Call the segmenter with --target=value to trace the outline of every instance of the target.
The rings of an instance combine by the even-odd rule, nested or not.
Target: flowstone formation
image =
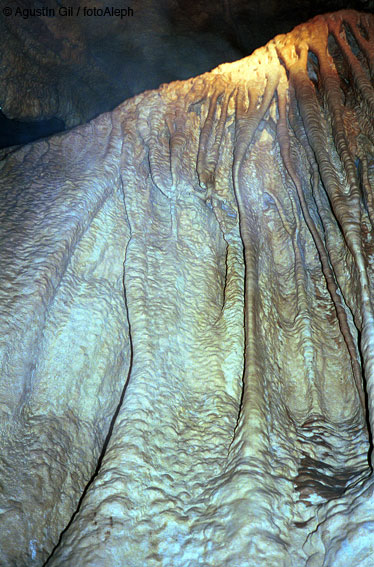
[[[1,342],[1,499],[0,564],[4,566],[213,567],[370,567],[374,561],[374,513],[372,467],[372,435],[374,424],[374,319],[373,315],[374,249],[374,16],[345,11],[319,17],[274,40],[241,62],[223,65],[205,75],[142,94],[86,125],[6,154],[1,163]]]

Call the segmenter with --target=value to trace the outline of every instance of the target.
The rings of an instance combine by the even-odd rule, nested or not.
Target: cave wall
[[[318,18],[273,41],[242,61],[223,65],[200,77],[167,85],[124,102],[116,110],[66,133],[5,153],[1,162],[2,214],[1,283],[2,336],[1,431],[2,530],[0,537],[0,563],[10,565],[207,566],[372,566],[374,554],[371,455],[373,420],[373,224],[374,144],[373,125],[374,17],[347,11]]]

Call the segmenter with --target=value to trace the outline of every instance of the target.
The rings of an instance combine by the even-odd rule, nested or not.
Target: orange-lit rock
[[[6,566],[67,566],[279,567],[370,567],[374,560],[374,515],[371,455],[374,406],[373,236],[374,142],[374,17],[347,11],[318,18],[273,41],[241,62],[222,65],[211,73],[140,95],[87,125],[10,153],[2,161],[1,334],[1,503],[0,564]]]

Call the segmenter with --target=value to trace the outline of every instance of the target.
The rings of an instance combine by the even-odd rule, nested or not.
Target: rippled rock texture
[[[4,154],[1,163],[1,341],[0,562],[1,566],[216,567],[372,567],[374,560],[374,513],[371,448],[374,423],[374,318],[373,314],[374,256],[374,17],[349,11],[319,17],[257,50],[251,57],[188,81],[170,84],[125,102],[113,112],[64,134]]]

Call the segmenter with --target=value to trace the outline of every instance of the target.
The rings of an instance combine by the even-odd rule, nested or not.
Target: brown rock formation
[[[374,511],[370,456],[374,416],[373,224],[374,156],[374,17],[348,11],[319,17],[274,40],[245,60],[220,66],[211,73],[138,96],[87,125],[8,154],[1,162],[3,243],[1,248],[2,380],[0,387],[1,427],[1,509],[0,564],[6,566],[198,566],[370,567],[374,560]]]

